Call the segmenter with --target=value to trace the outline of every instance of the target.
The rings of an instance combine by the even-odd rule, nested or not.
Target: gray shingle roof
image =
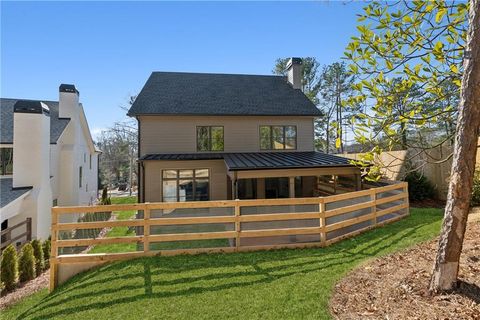
[[[311,168],[334,167],[342,166],[355,167],[351,164],[349,159],[319,152],[256,152],[252,153],[208,153],[186,154],[149,154],[140,158],[140,160],[224,160],[229,170],[234,171],[244,170],[279,169]]]
[[[214,74],[201,73],[153,72],[127,114],[131,116],[146,114],[159,115],[248,115],[321,116],[321,112],[316,107],[300,90],[293,89],[283,76],[262,75]]]
[[[13,179],[11,178],[1,178],[0,181],[0,208],[2,208],[19,197],[31,190],[31,187],[21,188],[12,189],[13,183]]]
[[[1,115],[0,124],[0,143],[10,144],[13,143],[13,116],[14,104],[19,100],[24,100],[22,99],[18,99],[0,98],[0,117]],[[55,101],[30,100],[33,101],[40,101],[44,103],[49,107],[50,111],[50,143],[56,143],[62,133],[66,127],[70,120],[71,119],[59,118],[59,103]]]

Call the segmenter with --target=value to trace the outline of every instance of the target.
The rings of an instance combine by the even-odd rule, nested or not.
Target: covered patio
[[[325,196],[362,190],[361,173],[359,168],[350,163],[348,159],[318,152],[296,152],[294,153],[233,153],[224,155],[229,183],[229,199],[263,199],[312,197]]]
[[[146,201],[153,202],[161,201],[171,202],[246,199],[300,198],[326,196],[362,190],[361,169],[351,163],[349,159],[319,152],[283,152],[212,153],[178,154],[149,154],[140,158],[140,171],[144,182],[140,187],[140,202]]]

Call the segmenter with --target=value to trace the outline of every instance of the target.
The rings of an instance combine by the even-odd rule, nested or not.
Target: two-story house
[[[288,67],[288,76],[159,72],[153,72],[127,114],[138,119],[139,139],[139,202],[167,202],[209,200],[308,197],[336,193],[349,187],[353,190],[360,188],[360,170],[344,158],[317,152],[314,148],[314,120],[323,115],[301,90],[301,58],[291,58]]]
[[[32,218],[32,238],[45,238],[49,237],[51,222],[51,207],[58,205],[67,206],[92,204],[97,197],[98,181],[98,160],[99,152],[94,145],[82,105],[79,101],[79,93],[73,85],[62,84],[59,88],[59,101],[10,99],[0,98],[1,122],[0,147],[0,215],[2,231],[27,219]],[[14,231],[11,235],[11,241],[17,236]]]

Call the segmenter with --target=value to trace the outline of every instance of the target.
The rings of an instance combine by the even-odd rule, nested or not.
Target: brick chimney
[[[61,84],[59,88],[59,118],[74,118],[78,114],[79,102],[79,92],[73,84]]]
[[[301,58],[297,58],[294,57],[290,58],[287,64],[287,79],[294,89],[302,89],[302,82],[301,84],[302,76],[302,62]]]
[[[14,106],[14,128],[13,145],[13,188],[17,188],[32,187],[29,205],[36,214],[32,216],[32,232],[41,238],[45,238],[49,236],[50,214],[50,210],[52,203],[52,197],[50,181],[50,112],[48,106],[39,101],[18,100]]]

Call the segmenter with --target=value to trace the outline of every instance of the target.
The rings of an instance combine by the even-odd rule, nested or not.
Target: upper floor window
[[[13,174],[13,148],[0,148],[0,175],[9,175]]]
[[[297,135],[297,130],[296,126],[260,126],[260,150],[277,150],[292,149],[296,149]]]
[[[221,126],[197,126],[197,151],[224,151],[224,128]]]
[[[90,153],[89,158],[89,169],[92,169],[92,156]]]

